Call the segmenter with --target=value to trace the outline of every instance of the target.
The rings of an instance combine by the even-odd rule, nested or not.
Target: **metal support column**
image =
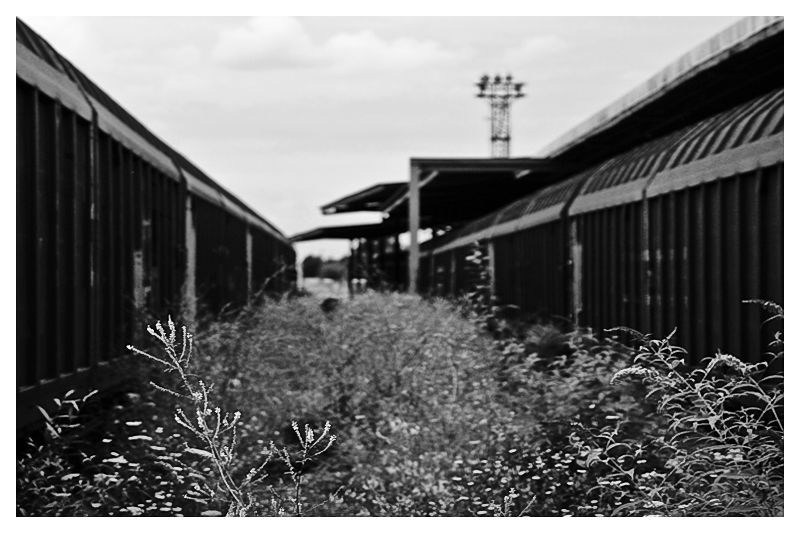
[[[418,233],[420,226],[420,168],[411,160],[409,191],[409,226],[410,240],[408,262],[408,291],[411,293],[418,293],[418,272],[420,256],[418,237]]]

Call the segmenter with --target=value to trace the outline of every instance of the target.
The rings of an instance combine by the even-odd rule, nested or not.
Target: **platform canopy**
[[[329,203],[320,207],[324,215],[333,214],[362,211],[381,211],[381,208],[386,201],[402,189],[407,189],[408,182],[389,182],[387,183],[379,183]]]
[[[548,158],[441,158],[431,159],[413,158],[410,165],[419,171],[420,227],[457,226],[503,206],[525,195],[565,177],[572,169],[568,166]],[[405,187],[397,190],[383,205],[381,210],[388,215],[389,219],[398,222],[408,219],[409,186],[407,182]]]
[[[357,239],[361,238],[374,239],[396,235],[405,232],[408,228],[405,226],[394,223],[385,222],[376,224],[348,225],[322,227],[298,234],[289,239],[293,242],[297,242],[324,239]]]

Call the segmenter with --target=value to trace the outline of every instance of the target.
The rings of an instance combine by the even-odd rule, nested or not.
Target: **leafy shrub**
[[[611,377],[629,361],[631,350],[617,343],[602,342],[588,331],[575,331],[565,334],[552,328],[536,327],[527,338],[503,341],[503,352],[496,369],[500,392],[497,399],[515,415],[492,439],[492,448],[479,459],[462,459],[452,474],[457,484],[456,514],[483,515],[581,516],[608,513],[598,501],[587,501],[586,494],[596,483],[594,472],[581,462],[576,449],[570,445],[570,437],[576,423],[591,427],[603,427],[624,412],[630,419],[638,421],[640,432],[648,425],[647,408],[640,405],[641,392],[635,386],[617,390],[607,385]]]
[[[556,468],[567,456],[551,457],[567,444],[572,422],[591,419],[601,428],[606,417],[623,410],[634,412],[636,404],[631,392],[624,394],[607,382],[630,361],[631,351],[620,344],[606,345],[587,332],[563,333],[552,327],[531,328],[526,337],[495,342],[474,327],[480,316],[442,300],[425,301],[413,296],[369,294],[344,304],[329,317],[321,314],[315,301],[273,303],[233,322],[217,323],[200,335],[198,359],[230,386],[220,390],[229,401],[263,417],[257,425],[254,420],[243,420],[242,435],[262,435],[277,424],[276,412],[308,420],[332,420],[340,439],[334,456],[316,471],[312,490],[318,500],[338,490],[336,499],[317,512],[332,514],[411,515],[480,515],[507,512],[534,514],[574,514],[583,497],[581,485],[552,497],[551,484],[560,483],[567,489],[568,477],[580,467]],[[537,503],[528,505],[535,494]]]
[[[384,515],[400,508],[401,502],[433,498],[425,483],[439,487],[438,473],[452,456],[452,450],[470,446],[471,432],[493,420],[491,361],[491,342],[484,338],[445,301],[426,302],[414,296],[369,294],[341,305],[332,314],[323,314],[314,300],[270,303],[237,321],[216,324],[198,336],[198,364],[207,366],[209,372],[222,377],[220,392],[228,402],[260,417],[242,420],[242,446],[249,437],[259,438],[282,423],[277,416],[315,421],[330,420],[340,438],[332,457],[315,474],[316,499],[322,499],[342,487],[338,501],[317,512],[352,514],[344,508],[362,497],[372,502],[374,493],[389,494],[388,501],[371,503],[356,511]]]
[[[645,514],[693,516],[771,516],[783,514],[783,371],[769,372],[769,363],[783,356],[782,334],[778,332],[772,344],[773,351],[763,363],[748,364],[731,355],[718,353],[699,368],[686,368],[684,349],[670,344],[670,338],[655,340],[644,337],[631,366],[618,371],[611,384],[629,381],[641,382],[647,392],[647,400],[655,404],[662,423],[642,439],[625,434],[626,421],[600,428],[586,428],[572,436],[583,458],[598,471],[598,492],[611,500],[616,514],[640,515]]]

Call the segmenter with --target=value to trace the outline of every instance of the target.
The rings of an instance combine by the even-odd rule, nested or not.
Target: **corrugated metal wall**
[[[581,306],[577,311],[577,322],[591,325],[599,329],[621,325],[650,332],[646,322],[642,320],[642,309],[646,299],[643,291],[641,233],[641,206],[636,203],[632,203],[589,213],[571,220],[581,250],[580,295]]]
[[[125,346],[140,337],[145,316],[178,315],[187,295],[199,295],[212,311],[247,303],[249,291],[287,264],[294,265],[295,253],[287,239],[150,132],[27,27],[17,21],[17,389],[17,428],[39,417],[31,407],[76,386],[102,387],[123,377],[106,368],[108,363],[126,353]],[[285,291],[292,285],[294,270],[290,265],[271,282],[270,291]],[[193,232],[187,231],[187,216],[193,225]],[[188,274],[195,284],[186,284]]]
[[[197,297],[207,304],[210,311],[216,313],[228,305],[235,307],[245,305],[247,298],[247,283],[246,226],[242,221],[201,198],[192,198],[195,217],[195,226],[198,236],[204,236],[197,239]]]
[[[89,334],[87,321],[81,319],[89,310],[89,208],[91,204],[88,166],[89,156],[89,123],[82,117],[26,83],[17,80],[17,116],[30,117],[24,121],[17,121],[17,325],[17,348],[30,355],[17,370],[19,383],[28,385],[44,380],[53,379],[74,366],[88,363]]]
[[[764,341],[755,334],[764,318],[757,307],[741,305],[741,300],[757,298],[783,303],[783,165],[779,164],[647,199],[647,207],[651,276],[649,280],[650,305],[644,318],[647,330],[662,335],[678,326],[678,342],[691,346],[702,355],[711,355],[718,349],[756,359]]]
[[[567,304],[568,296],[566,281],[566,249],[563,222],[559,220],[536,227],[505,235],[499,236],[493,241],[496,278],[496,295],[501,302],[517,305],[528,313],[544,316],[569,316]]]
[[[758,308],[741,303],[746,299],[765,299],[783,304],[783,90],[776,90],[663,137],[649,141],[572,178],[546,188],[471,223],[428,246],[434,263],[432,293],[453,295],[468,289],[463,282],[470,242],[481,241],[493,246],[494,290],[500,303],[519,305],[525,313],[546,316],[569,316],[579,324],[602,329],[621,325],[663,336],[678,328],[676,341],[688,348],[695,363],[719,349],[753,360],[760,358],[769,336]]]

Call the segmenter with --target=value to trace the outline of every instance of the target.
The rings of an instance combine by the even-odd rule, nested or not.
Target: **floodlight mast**
[[[508,158],[510,154],[510,104],[513,99],[524,97],[522,90],[524,83],[515,82],[509,73],[504,77],[497,75],[492,78],[484,74],[476,85],[479,89],[478,98],[488,98],[490,106],[491,128],[491,157],[496,158]]]

